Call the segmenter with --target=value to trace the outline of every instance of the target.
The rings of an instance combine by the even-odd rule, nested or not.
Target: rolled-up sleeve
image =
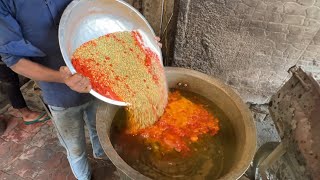
[[[6,4],[3,4],[3,1],[0,1],[0,54],[2,58],[2,60],[8,67],[12,66],[18,62],[21,58],[30,57],[44,57],[45,55],[41,50],[36,47],[30,42],[28,40],[24,39],[22,34],[21,29],[15,18],[11,15],[10,10],[10,5]]]

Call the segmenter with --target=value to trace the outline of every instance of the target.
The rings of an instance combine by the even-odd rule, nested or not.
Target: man
[[[59,48],[58,39],[58,25],[61,16],[64,10],[71,0],[0,0],[0,54],[7,66],[17,73],[34,80],[37,81],[42,91],[45,102],[48,104],[52,112],[53,120],[60,142],[65,147],[71,168],[76,178],[80,180],[86,180],[91,178],[91,172],[85,149],[85,143],[84,122],[88,127],[95,157],[103,158],[105,155],[98,139],[95,124],[96,105],[93,101],[91,96],[87,93],[91,88],[89,80],[79,74],[72,75],[65,65]]]
[[[23,96],[20,90],[20,86],[19,79],[18,75],[9,68],[0,60],[0,79],[3,83],[4,89],[5,91],[8,95],[9,100],[13,108],[17,110],[20,118],[21,116],[23,120],[26,125],[30,125],[35,123],[42,122],[49,120],[51,118],[45,113],[47,112],[39,112],[33,111],[27,107],[27,105]]]

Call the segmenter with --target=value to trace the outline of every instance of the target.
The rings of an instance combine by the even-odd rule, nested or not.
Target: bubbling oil
[[[214,136],[204,135],[196,142],[189,144],[190,152],[186,155],[175,151],[163,153],[159,144],[155,143],[151,144],[146,144],[144,138],[139,135],[135,136],[125,133],[126,127],[126,113],[124,109],[120,109],[116,114],[111,129],[111,141],[114,147],[114,148],[123,160],[134,169],[146,176],[153,179],[208,179],[212,180],[217,179],[225,174],[231,166],[233,162],[235,145],[236,145],[234,132],[230,121],[220,108],[210,101],[202,96],[192,92],[179,90],[182,96],[195,103],[203,105],[209,113],[212,113],[215,117],[219,119],[219,123],[220,131]]]

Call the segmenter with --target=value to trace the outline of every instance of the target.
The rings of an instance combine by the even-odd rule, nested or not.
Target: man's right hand
[[[80,93],[89,93],[92,88],[91,83],[90,85],[90,80],[86,77],[85,77],[80,74],[76,73],[77,74],[72,74],[68,68],[69,67],[63,66],[61,67],[60,68],[60,72],[64,81],[64,83],[68,86],[73,90]]]

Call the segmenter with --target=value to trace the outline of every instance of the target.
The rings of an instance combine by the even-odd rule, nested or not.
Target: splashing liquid
[[[186,139],[188,151],[180,151],[174,148],[168,151],[168,146],[164,146],[161,140],[157,141],[151,138],[151,140],[140,134],[134,135],[135,136],[126,133],[126,127],[127,117],[124,110],[119,110],[116,115],[111,128],[111,140],[114,147],[123,160],[133,168],[146,176],[155,179],[208,179],[212,180],[217,179],[226,173],[232,164],[234,159],[233,155],[233,151],[235,148],[235,139],[234,132],[228,118],[226,116],[217,106],[205,98],[194,93],[179,90],[179,93],[185,98],[196,104],[199,104],[206,109],[206,111],[213,115],[214,119],[209,119],[212,121],[219,118],[219,131],[216,132],[217,134],[207,131],[203,134],[199,134],[196,141]],[[170,94],[169,96],[169,106],[170,104]]]

